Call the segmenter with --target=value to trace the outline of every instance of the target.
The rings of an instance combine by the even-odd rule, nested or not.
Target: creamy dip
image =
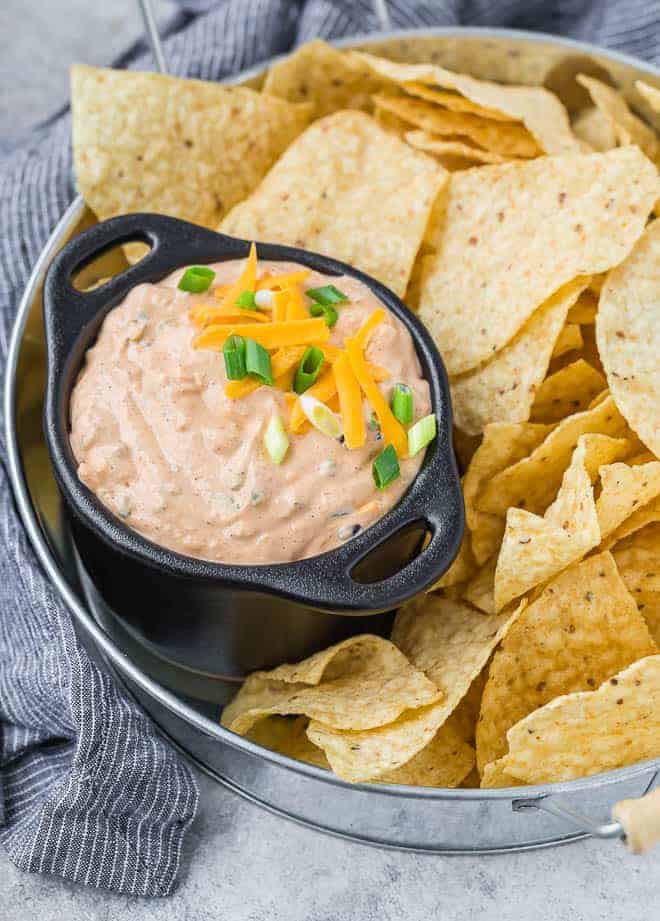
[[[401,477],[381,492],[374,485],[371,463],[384,447],[378,428],[369,425],[364,447],[349,451],[342,442],[312,429],[301,435],[289,433],[290,447],[283,464],[274,464],[263,447],[263,434],[274,411],[289,417],[283,391],[265,385],[241,399],[229,399],[224,392],[226,381],[223,353],[192,348],[196,331],[189,318],[189,309],[205,297],[177,290],[183,268],[157,284],[140,284],[106,317],[94,346],[90,348],[71,398],[71,442],[80,478],[110,510],[151,541],[190,556],[224,563],[257,564],[292,561],[331,550],[367,527],[397,503],[417,473],[424,454],[400,461]],[[395,383],[405,383],[413,390],[415,421],[431,411],[428,383],[424,380],[409,332],[388,310],[385,319],[374,329],[365,351],[367,360],[390,371],[390,378],[379,385],[387,400]],[[330,343],[340,347],[382,303],[357,279],[309,274],[304,289],[332,283],[348,296],[348,302],[339,305],[339,319],[331,331]],[[210,265],[216,273],[214,284],[225,284],[238,278],[243,261]],[[301,268],[287,263],[261,262],[260,269],[274,274]],[[366,420],[372,416],[366,399],[362,405]]]

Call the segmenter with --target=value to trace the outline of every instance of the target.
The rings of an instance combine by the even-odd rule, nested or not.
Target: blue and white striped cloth
[[[148,719],[90,659],[75,636],[70,616],[39,567],[15,513],[4,467],[4,448],[0,445],[0,698],[0,840],[13,861],[24,870],[56,874],[73,881],[138,895],[166,895],[175,887],[183,838],[195,816],[198,794],[192,774],[156,734]],[[166,51],[170,72],[214,81],[316,37],[339,37],[379,28],[370,0],[180,0],[181,12],[170,25]],[[0,163],[0,354],[3,366],[16,307],[32,267],[51,230],[73,196],[69,116],[65,113],[34,133],[27,143]],[[440,25],[504,26],[567,34],[660,63],[660,2],[651,0],[387,0],[393,28]],[[121,62],[148,69],[150,60],[139,46],[126,54]]]

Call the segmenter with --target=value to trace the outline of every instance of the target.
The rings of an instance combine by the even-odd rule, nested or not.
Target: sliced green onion
[[[343,433],[341,422],[338,416],[333,412],[324,404],[314,397],[304,393],[300,398],[300,406],[305,416],[316,429],[333,438],[339,438]]]
[[[192,266],[185,271],[178,284],[178,288],[183,291],[197,294],[207,291],[214,279],[216,274],[214,271],[204,266]]]
[[[245,341],[246,351],[246,365],[247,373],[252,374],[260,378],[266,384],[273,385],[273,378],[271,360],[270,354],[263,346],[252,339],[246,337]]]
[[[275,412],[272,416],[266,429],[264,436],[264,444],[267,452],[274,463],[279,464],[283,461],[289,446],[289,440],[282,420],[279,414]]]
[[[323,306],[329,306],[338,303],[344,302],[348,300],[347,296],[333,285],[329,284],[318,288],[306,290],[306,295]]]
[[[372,467],[373,477],[377,488],[381,490],[385,489],[386,487],[400,476],[400,468],[398,458],[395,450],[392,445],[388,445],[380,455],[375,460]]]
[[[401,423],[406,425],[412,422],[413,418],[413,396],[411,388],[405,384],[401,383],[397,383],[393,389],[391,400],[391,407],[394,417]]]
[[[252,291],[246,290],[239,294],[236,300],[236,305],[244,309],[253,310],[257,310],[258,306],[255,299],[255,295]]]
[[[315,301],[310,307],[309,311],[311,316],[316,317],[323,316],[328,327],[332,328],[336,323],[338,319],[338,314],[336,309],[330,305],[324,305]]]
[[[437,422],[435,414],[430,414],[419,420],[408,430],[408,446],[409,456],[413,456],[423,449],[436,437],[437,427]]]
[[[324,353],[320,348],[312,346],[307,348],[297,369],[294,380],[294,389],[296,393],[301,394],[307,390],[314,384],[318,377],[324,360]]]
[[[246,343],[242,336],[232,335],[224,342],[223,351],[227,380],[241,380],[246,377],[247,373],[246,360]]]

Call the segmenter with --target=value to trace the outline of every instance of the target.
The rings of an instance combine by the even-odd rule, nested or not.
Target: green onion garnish
[[[273,381],[271,358],[267,350],[253,339],[245,338],[246,354],[246,365],[247,373],[252,374],[260,378],[265,384],[272,385]]]
[[[323,316],[328,327],[332,328],[336,323],[338,319],[338,314],[336,309],[330,305],[324,305],[315,301],[310,307],[309,311],[311,316],[316,317]]]
[[[207,291],[214,279],[216,273],[207,267],[203,266],[192,266],[185,271],[178,284],[178,288],[183,291],[197,294]]]
[[[255,294],[249,290],[245,290],[239,294],[236,300],[236,305],[244,309],[251,310],[257,310],[258,306],[255,300]]]
[[[385,489],[386,487],[400,476],[400,468],[398,458],[395,450],[392,445],[388,445],[380,455],[375,460],[372,467],[373,477],[377,488],[381,490]]]
[[[426,447],[436,437],[437,425],[436,417],[433,413],[417,421],[408,431],[408,446],[409,456],[413,456]]]
[[[279,414],[275,412],[272,416],[266,429],[264,436],[264,445],[271,459],[274,463],[279,464],[283,461],[289,446],[289,440],[283,423]]]
[[[227,380],[241,380],[246,377],[247,373],[246,360],[246,343],[242,336],[232,335],[224,342],[223,351]]]
[[[307,390],[314,384],[318,377],[324,360],[324,354],[322,350],[317,347],[311,346],[306,349],[296,372],[294,380],[294,389],[296,393],[301,394]]]
[[[347,296],[333,285],[328,285],[313,289],[308,289],[306,293],[308,297],[324,306],[329,306],[338,303],[344,302],[348,300]]]
[[[397,383],[393,389],[391,400],[391,407],[394,417],[401,423],[406,425],[412,422],[413,418],[413,396],[411,388],[402,383]]]

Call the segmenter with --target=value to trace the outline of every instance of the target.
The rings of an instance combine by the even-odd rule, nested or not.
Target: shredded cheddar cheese
[[[223,291],[220,288],[214,293],[221,298],[221,306],[234,305],[237,298],[244,291],[255,291],[257,264],[257,258],[256,247],[253,241],[251,245],[248,257],[243,271],[235,282]]]
[[[359,448],[364,445],[366,438],[366,429],[363,412],[361,388],[351,366],[348,354],[344,351],[337,359],[332,366],[342,419],[346,446],[350,449]]]
[[[405,430],[394,416],[384,397],[370,373],[361,347],[356,337],[346,339],[346,347],[353,371],[365,396],[376,414],[386,446],[392,443],[399,457],[407,456],[407,436]]]
[[[257,282],[257,290],[272,290],[277,288],[282,289],[289,288],[301,284],[310,274],[310,270],[303,270],[294,272],[275,275],[266,275]]]
[[[369,338],[374,329],[385,319],[385,312],[382,308],[378,308],[373,312],[358,331],[354,337],[361,349],[365,349],[368,343]]]
[[[330,332],[322,317],[302,320],[274,322],[262,324],[258,323],[212,325],[203,330],[195,339],[193,343],[194,348],[221,350],[227,338],[232,335],[236,335],[253,339],[267,349],[273,349],[288,346],[307,345],[313,342],[324,342],[329,338]]]
[[[321,375],[313,385],[305,392],[310,396],[314,397],[321,402],[326,403],[336,394],[336,383],[332,368],[328,368]],[[296,402],[292,410],[290,424],[292,431],[296,432],[300,431],[307,420],[298,400]]]
[[[274,353],[271,360],[271,364],[274,383],[279,389],[291,389],[281,386],[286,382],[285,378],[290,375],[292,381],[294,369],[301,359],[305,350],[304,346],[283,348]],[[225,386],[225,394],[231,399],[239,399],[254,391],[263,385],[263,381],[255,378],[245,378],[239,381],[229,381]]]

